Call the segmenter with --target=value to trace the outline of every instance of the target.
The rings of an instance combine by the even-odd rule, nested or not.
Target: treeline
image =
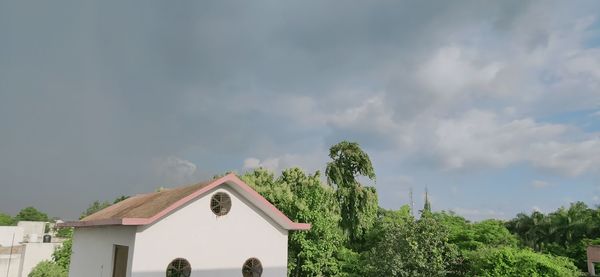
[[[583,273],[575,265],[570,257],[528,246],[519,233],[512,229],[512,224],[497,220],[489,220],[473,223],[451,212],[432,212],[429,201],[418,213],[420,218],[414,217],[409,207],[405,206],[398,210],[385,210],[378,206],[376,190],[372,187],[365,186],[358,181],[361,176],[374,180],[375,174],[368,156],[356,143],[342,142],[330,148],[330,161],[327,165],[325,175],[327,183],[322,182],[320,173],[308,174],[297,168],[285,169],[278,177],[263,168],[244,173],[241,178],[295,221],[312,223],[311,231],[291,232],[289,236],[288,275],[293,277],[308,276],[525,276],[579,276]]]
[[[464,218],[451,212],[432,212],[431,205],[427,200],[422,210],[412,212],[407,205],[397,210],[387,210],[379,207],[375,188],[361,184],[358,179],[365,177],[375,181],[375,172],[368,156],[357,144],[344,141],[331,147],[329,155],[331,159],[323,177],[319,171],[309,175],[299,168],[284,169],[278,176],[262,168],[243,173],[240,177],[294,221],[312,223],[312,230],[290,232],[288,247],[288,277],[323,276],[358,277],[367,276],[553,276],[582,276],[586,268],[585,250],[587,245],[600,243],[600,208],[593,209],[580,202],[545,215],[536,211],[529,215],[521,214],[507,222],[493,219],[476,222],[470,222]],[[67,241],[53,256],[53,261],[40,265],[39,273],[55,269],[65,275],[69,265],[71,240]],[[86,216],[108,206],[112,203],[95,201],[80,217]],[[127,197],[119,197],[113,204]]]
[[[591,208],[582,202],[576,202],[571,204],[568,208],[562,207],[557,210],[546,215],[538,211],[535,211],[528,215],[523,213],[519,214],[513,219],[507,222],[506,225],[511,232],[517,235],[522,246],[530,248],[538,252],[567,257],[571,259],[583,271],[587,271],[587,261],[586,250],[588,245],[600,245],[600,208]]]
[[[40,211],[35,208],[30,206],[22,209],[17,213],[14,217],[8,214],[0,212],[0,226],[11,226],[16,225],[20,221],[38,221],[47,222],[51,221],[51,220],[46,213]]]

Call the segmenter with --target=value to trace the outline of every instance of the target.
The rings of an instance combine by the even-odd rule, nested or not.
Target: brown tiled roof
[[[131,218],[149,218],[157,214],[181,199],[210,184],[212,182],[210,181],[199,183],[194,185],[163,190],[158,192],[138,195],[129,198],[106,208],[82,219],[81,221],[92,221]]]
[[[57,224],[58,227],[87,227],[117,225],[130,226],[138,226],[151,224],[207,192],[223,184],[227,184],[237,191],[269,216],[282,227],[287,230],[309,230],[311,225],[307,223],[297,223],[292,221],[284,214],[253,189],[242,181],[235,174],[231,173],[227,175],[217,179],[189,186],[170,189],[158,192],[134,196],[91,215],[79,221],[74,221]]]

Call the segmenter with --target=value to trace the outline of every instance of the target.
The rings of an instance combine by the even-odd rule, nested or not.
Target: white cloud
[[[479,64],[483,62],[475,60],[475,57],[468,57],[463,49],[456,45],[440,48],[434,56],[421,67],[417,74],[418,80],[427,88],[438,94],[449,94],[450,97],[454,97],[456,93],[463,92],[461,93],[472,91],[468,89],[478,86],[484,86],[493,80],[502,67],[500,63],[494,62]]]
[[[280,156],[269,157],[262,160],[254,157],[246,158],[243,162],[243,169],[249,169],[264,168],[276,173],[287,168],[295,167],[299,167],[303,169],[307,172],[313,172],[317,170],[322,170],[328,157],[326,152],[318,150],[316,151],[299,154],[295,154],[287,153]]]
[[[262,161],[260,159],[254,158],[251,157],[244,160],[243,164],[243,168],[245,169],[249,169],[264,168],[273,171],[277,171],[279,167],[279,158],[268,158]]]
[[[155,172],[159,177],[163,178],[165,182],[168,182],[164,185],[180,185],[188,182],[195,181],[195,176],[197,172],[197,166],[190,161],[173,156],[170,157],[155,159],[153,163]]]
[[[545,188],[551,185],[550,184],[550,183],[544,181],[538,180],[534,180],[533,182],[532,180],[531,186],[533,186],[535,188]]]

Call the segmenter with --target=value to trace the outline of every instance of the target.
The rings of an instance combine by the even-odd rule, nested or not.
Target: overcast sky
[[[452,210],[471,219],[510,218],[519,212],[551,211],[578,199],[592,205],[600,204],[600,2],[594,1],[114,1],[0,1],[0,211],[13,214],[30,204],[57,217],[76,218],[91,202],[194,182],[231,170],[241,173],[259,165],[276,171],[297,165],[311,172],[325,167],[328,147],[341,140],[357,141],[370,155],[377,173],[376,185],[383,208],[396,208],[408,203],[408,191],[412,186],[419,208],[425,186],[429,189],[434,210]]]

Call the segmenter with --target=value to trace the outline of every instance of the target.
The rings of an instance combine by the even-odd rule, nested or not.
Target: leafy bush
[[[457,261],[458,255],[458,250],[455,246],[448,243],[448,234],[446,228],[428,214],[423,212],[421,219],[417,220],[407,214],[403,217],[402,211],[387,215],[394,218],[382,218],[381,223],[376,223],[374,231],[379,233],[379,238],[374,243],[374,247],[365,253],[367,276],[387,276],[391,277],[398,276],[446,276]]]
[[[63,269],[64,269],[67,273],[69,269],[72,250],[72,239],[70,238],[64,241],[62,246],[56,249],[52,255],[54,263],[61,267]]]
[[[67,277],[68,275],[66,270],[65,270],[60,266],[52,262],[48,261],[42,261],[32,269],[32,270],[28,275],[28,277]]]
[[[470,253],[468,259],[470,263],[470,269],[469,276],[483,276],[536,277],[546,276],[551,277],[559,277],[580,276],[581,272],[578,269],[568,258],[555,256],[547,254],[540,254],[528,249],[520,249],[507,247],[501,248],[487,248],[476,251]]]
[[[8,226],[15,225],[16,222],[14,220],[10,215],[0,212],[0,226]]]

